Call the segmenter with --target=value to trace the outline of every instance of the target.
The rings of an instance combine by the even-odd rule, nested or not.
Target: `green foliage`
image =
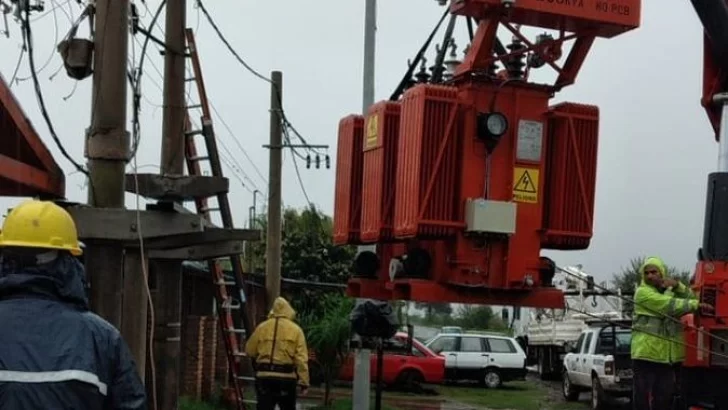
[[[427,309],[428,306],[433,306],[432,313],[426,313],[425,318],[421,319],[414,317],[409,318],[412,323],[435,327],[450,326],[459,326],[467,330],[492,330],[503,331],[507,330],[507,324],[503,322],[499,315],[496,315],[490,306],[480,305],[461,305],[453,315],[452,310],[452,305],[448,304],[432,304],[418,303],[416,306]],[[447,309],[443,308],[442,305],[446,305]]]
[[[346,284],[356,252],[354,246],[335,246],[332,241],[333,231],[333,222],[331,217],[324,214],[313,206],[302,210],[290,208],[283,211],[282,248],[282,274],[284,278],[322,283]],[[308,286],[301,286],[282,295],[289,300],[300,316],[312,315],[321,317],[326,311],[325,296],[333,291],[343,294],[343,290],[325,289]],[[252,271],[263,274],[266,266],[266,245],[267,215],[258,215],[255,228],[263,232],[262,240],[251,245],[252,259]]]
[[[301,211],[291,208],[284,210],[283,215],[282,250],[282,273],[286,278],[333,283],[345,283],[348,278],[351,266],[356,253],[355,246],[336,246],[332,244],[333,226],[333,219],[312,206]],[[255,272],[265,272],[266,255],[266,242],[264,234],[263,239],[252,246],[253,261],[252,266]],[[263,232],[267,231],[267,215],[260,215],[257,219],[257,228]]]
[[[451,316],[453,312],[452,305],[449,303],[426,303],[418,302],[414,304],[416,308],[425,310],[425,320],[430,321],[436,321],[438,317],[442,317]]]
[[[646,257],[640,256],[631,259],[629,265],[625,268],[624,266],[620,272],[614,274],[612,281],[616,288],[620,289],[623,292],[633,292],[634,290],[641,280],[639,272],[639,268],[643,264]],[[686,284],[688,284],[692,275],[691,271],[681,270],[673,266],[667,265],[667,276],[677,279]]]
[[[342,365],[348,354],[348,342],[350,338],[350,313],[354,306],[354,301],[342,295],[331,294],[323,298],[322,307],[323,314],[311,312],[301,318],[301,324],[306,334],[309,349],[315,353],[316,363],[316,369],[311,369],[312,377],[316,377],[315,372],[319,372],[325,384],[324,404],[328,404],[332,383],[336,378]]]

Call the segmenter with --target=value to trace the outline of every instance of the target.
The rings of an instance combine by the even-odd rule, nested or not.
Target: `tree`
[[[334,246],[332,241],[333,229],[333,221],[331,217],[324,214],[311,205],[301,211],[293,208],[286,208],[283,213],[282,252],[282,274],[288,278],[331,283],[345,283],[348,278],[351,266],[357,251],[354,246]],[[266,239],[264,234],[262,240],[252,244],[251,249],[253,257],[252,268],[254,272],[265,272],[266,258]],[[256,218],[257,228],[265,233],[267,229],[267,215],[261,215]]]
[[[343,284],[347,281],[356,252],[354,246],[337,246],[332,243],[333,227],[333,219],[312,206],[299,211],[292,208],[285,209],[282,216],[283,221],[282,238],[282,262],[281,271],[284,278],[310,281],[316,283],[334,283]],[[313,286],[298,288],[289,294],[290,301],[296,310],[302,314],[315,313],[322,316],[326,310],[323,301],[326,292]],[[262,240],[251,244],[250,251],[252,255],[251,271],[264,274],[266,265],[266,243],[267,217],[264,213],[256,218],[256,228],[264,232]]]
[[[338,375],[341,367],[348,354],[348,342],[351,334],[349,317],[354,305],[353,300],[342,295],[331,294],[325,297],[323,302],[325,306],[323,315],[309,313],[301,319],[302,327],[307,335],[307,343],[310,351],[314,353],[315,361],[310,370],[312,381],[320,376],[325,385],[324,406],[330,406],[330,397],[331,385]]]
[[[450,303],[435,303],[417,302],[414,306],[418,309],[422,309],[426,311],[425,316],[425,320],[428,322],[433,322],[437,321],[437,316],[449,316],[453,313],[452,307]]]
[[[457,316],[457,323],[462,327],[466,329],[482,329],[503,330],[507,327],[499,316],[495,314],[490,306],[478,305],[463,305],[458,309]]]
[[[639,272],[639,269],[647,257],[641,256],[640,257],[632,258],[628,267],[621,269],[621,272],[614,274],[612,281],[615,286],[623,292],[633,292],[634,290],[641,280]],[[673,266],[667,265],[667,276],[672,277],[679,280],[685,284],[688,284],[692,275],[691,271],[681,270]]]

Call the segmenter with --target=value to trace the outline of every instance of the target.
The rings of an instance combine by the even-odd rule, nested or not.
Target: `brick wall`
[[[211,400],[217,389],[215,387],[227,381],[218,377],[217,370],[221,359],[225,363],[224,345],[222,348],[222,358],[219,353],[222,342],[219,338],[219,330],[217,318],[212,316],[187,316],[186,321],[186,330],[184,336],[185,354],[182,387],[182,395],[199,400]]]

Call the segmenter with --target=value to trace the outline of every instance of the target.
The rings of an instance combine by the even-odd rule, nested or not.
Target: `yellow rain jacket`
[[[246,343],[246,354],[255,362],[256,377],[261,378],[297,379],[300,386],[308,387],[309,383],[308,360],[308,351],[305,336],[302,330],[293,320],[295,316],[295,311],[285,299],[277,297],[267,319],[257,327]]]
[[[662,292],[644,281],[644,269],[650,265],[657,267],[663,277],[666,277],[666,266],[662,260],[656,257],[650,257],[645,260],[639,271],[641,277],[641,281],[634,295],[634,304],[633,327],[631,347],[631,355],[633,359],[669,364],[675,363],[683,360],[685,355],[683,341],[682,325],[679,318],[688,313],[696,311],[699,303],[685,285],[680,283],[675,287]]]

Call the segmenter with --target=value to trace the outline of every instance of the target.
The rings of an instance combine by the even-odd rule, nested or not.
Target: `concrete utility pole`
[[[270,129],[268,207],[267,244],[266,253],[266,288],[268,308],[272,306],[273,301],[280,295],[281,271],[281,249],[282,224],[281,220],[282,188],[281,176],[282,172],[282,148],[283,143],[282,114],[282,73],[274,70],[271,74],[271,89]]]
[[[97,0],[96,5],[96,26],[104,29],[97,32],[94,42],[92,105],[91,124],[87,132],[85,152],[88,162],[90,176],[88,195],[89,205],[99,208],[124,208],[125,168],[130,152],[130,136],[126,130],[127,116],[127,69],[129,0]],[[117,327],[121,327],[122,316],[123,262],[124,251],[121,244],[87,241],[88,248],[85,257],[85,264],[91,286],[90,302],[92,310]]]
[[[376,12],[377,0],[366,0],[365,7],[364,57],[363,66],[363,90],[362,113],[366,116],[369,108],[374,102],[374,93],[376,41]],[[355,356],[355,368],[353,388],[353,410],[368,410],[370,407],[370,358],[371,352],[367,349],[357,349]],[[368,251],[376,251],[376,246],[359,246],[357,252]],[[363,303],[363,299],[358,299],[357,304]]]
[[[186,113],[185,82],[185,44],[186,0],[168,1],[166,6],[165,43],[167,47],[165,54],[164,109],[160,174],[165,175],[184,175],[184,153]],[[157,299],[155,303],[156,324],[154,346],[156,361],[158,395],[158,410],[176,410],[178,406],[181,345],[181,312],[182,282],[181,261],[157,259],[152,262],[152,267],[156,274]]]

